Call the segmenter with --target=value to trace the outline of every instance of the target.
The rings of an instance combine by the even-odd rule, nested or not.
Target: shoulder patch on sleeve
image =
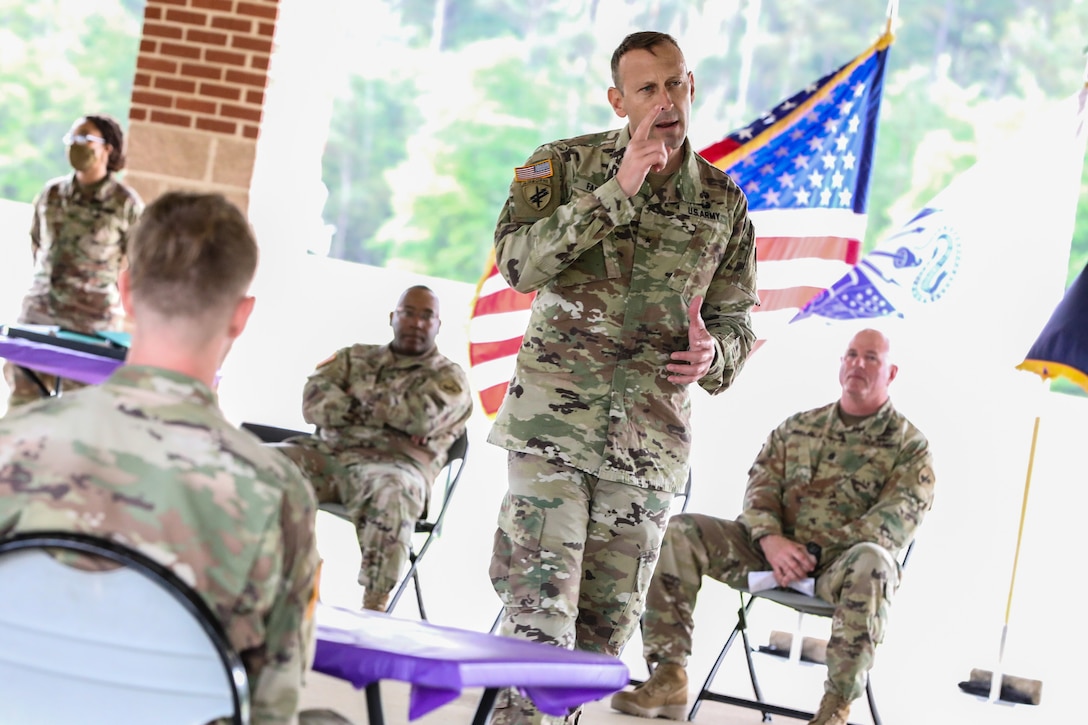
[[[453,395],[460,394],[462,391],[462,387],[459,381],[456,378],[452,377],[443,377],[439,382],[439,388],[445,393]]]
[[[561,190],[560,179],[556,174],[558,164],[554,157],[533,158],[524,166],[515,168],[514,180],[511,191],[512,215],[516,220],[534,220],[546,217],[552,214],[561,202]]]
[[[536,163],[525,166],[515,168],[515,181],[524,182],[539,179],[549,178],[553,176],[552,159],[547,159]]]

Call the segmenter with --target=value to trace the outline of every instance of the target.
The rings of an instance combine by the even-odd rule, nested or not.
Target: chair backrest
[[[16,723],[78,723],[89,725],[124,722],[190,725],[225,718],[240,725],[249,722],[249,683],[242,663],[204,599],[171,571],[139,552],[110,540],[79,533],[50,531],[18,534],[0,543],[0,721]],[[48,552],[62,550],[108,561],[119,568],[91,571],[66,564]]]
[[[269,425],[250,422],[242,422],[239,427],[256,435],[263,443],[279,443],[291,437],[305,435],[310,435],[313,431],[311,425],[311,430],[298,430]]]

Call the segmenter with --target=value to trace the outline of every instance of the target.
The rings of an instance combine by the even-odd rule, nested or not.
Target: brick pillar
[[[247,211],[257,140],[260,130],[278,10],[278,0],[147,0],[129,118],[127,180],[148,202],[169,189],[219,191]]]

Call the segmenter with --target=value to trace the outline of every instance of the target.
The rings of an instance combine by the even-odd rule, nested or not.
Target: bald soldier
[[[932,504],[935,481],[927,438],[893,407],[887,389],[898,373],[887,337],[869,328],[854,335],[844,352],[839,373],[841,396],[837,402],[791,416],[771,433],[751,468],[741,515],[734,522],[699,514],[681,514],[671,521],[650,587],[642,629],[645,656],[653,670],[651,678],[633,691],[614,694],[611,707],[629,714],[685,720],[687,712],[687,678],[684,667],[692,649],[693,611],[703,575],[736,587],[746,587],[748,572],[772,570],[778,586],[785,587],[807,577],[815,577],[815,595],[836,605],[826,657],[828,674],[823,698],[811,725],[845,725],[852,702],[864,692],[876,646],[884,637],[890,601],[900,582],[898,554],[908,545]],[[819,546],[819,559],[805,548],[811,543]]]
[[[636,628],[673,495],[686,485],[691,440],[689,387],[695,384],[714,395],[733,384],[754,343],[749,310],[757,300],[754,233],[744,194],[728,176],[699,157],[686,137],[696,83],[676,40],[661,32],[638,32],[626,37],[613,53],[608,103],[625,125],[619,129],[545,144],[517,169],[495,231],[496,266],[515,290],[536,293],[510,385],[488,440],[508,452],[508,490],[500,509],[489,576],[505,608],[501,633],[555,645],[617,655]],[[496,723],[541,722],[549,720],[516,692],[505,691],[496,705]]]
[[[247,293],[257,265],[258,246],[242,213],[221,195],[169,192],[148,206],[128,243],[128,266],[119,276],[120,299],[135,325],[127,362],[102,384],[16,408],[0,421],[0,537],[21,532],[62,529],[108,537],[156,558],[199,592],[221,622],[249,675],[253,723],[293,723],[296,717],[303,674],[308,667],[318,558],[314,533],[316,506],[311,488],[291,463],[224,419],[212,388],[217,372],[233,342],[244,330],[255,300]]]
[[[290,438],[278,447],[298,464],[313,485],[319,501],[343,503],[356,526],[362,558],[358,582],[365,588],[363,607],[383,612],[409,558],[409,543],[417,521],[425,511],[432,483],[446,462],[447,449],[463,433],[473,406],[468,381],[462,368],[438,352],[435,342],[441,323],[438,297],[426,286],[414,286],[404,291],[390,317],[394,340],[385,345],[357,344],[340,350],[319,365],[304,387],[303,411],[305,420],[318,428],[313,436]]]

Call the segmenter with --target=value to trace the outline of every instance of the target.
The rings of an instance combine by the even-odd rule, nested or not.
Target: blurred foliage
[[[392,152],[369,167],[392,180],[392,212],[374,235],[350,235],[347,245],[385,255],[383,263],[465,281],[476,281],[490,250],[494,221],[508,188],[511,168],[522,163],[539,143],[621,125],[606,103],[611,50],[627,32],[652,26],[680,39],[696,77],[697,94],[690,137],[698,149],[710,144],[806,84],[856,56],[877,38],[884,26],[885,1],[847,4],[825,0],[719,0],[715,2],[652,2],[629,0],[533,0],[386,0],[402,26],[389,41],[404,46],[404,30],[421,69],[416,101],[425,120],[408,138],[407,157]],[[1082,86],[1084,28],[1088,28],[1088,3],[1083,0],[914,0],[904,3],[889,60],[870,196],[870,219],[865,244],[867,250],[976,160],[980,140],[1013,129],[1041,103],[1069,96]],[[1069,279],[1088,262],[1088,204],[1080,204]],[[330,139],[325,158],[353,157],[359,148]],[[375,112],[370,123],[385,124],[387,113]],[[325,182],[336,196],[337,179],[327,173]],[[403,87],[391,103],[404,104],[408,91]],[[353,73],[376,73],[372,64]]]
[[[64,174],[69,169],[61,138],[75,120],[88,113],[107,113],[127,124],[144,3],[140,0],[85,0],[77,3],[72,0],[0,0],[0,198],[29,202],[48,179]]]

